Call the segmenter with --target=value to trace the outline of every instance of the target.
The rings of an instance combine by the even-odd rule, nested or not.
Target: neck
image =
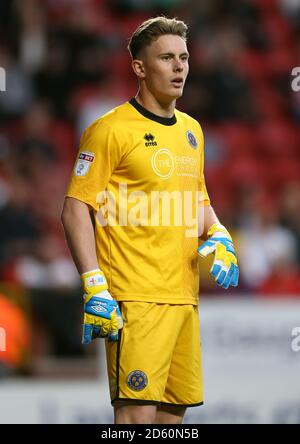
[[[141,90],[139,90],[136,95],[135,97],[138,103],[144,107],[144,108],[160,117],[169,117],[167,118],[173,117],[176,103],[176,99],[174,99],[170,102],[165,103],[161,101],[156,98],[151,94],[143,94]]]

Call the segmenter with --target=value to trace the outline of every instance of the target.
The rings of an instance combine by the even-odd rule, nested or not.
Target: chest
[[[190,187],[195,188],[200,178],[202,168],[201,159],[202,159],[201,152],[203,148],[201,141],[196,132],[188,128],[172,126],[158,129],[154,126],[147,128],[139,128],[129,135],[125,153],[114,174],[114,177],[117,182],[126,181],[130,184],[141,187],[148,186],[153,189],[173,189],[179,186],[181,189],[183,184],[188,182]]]

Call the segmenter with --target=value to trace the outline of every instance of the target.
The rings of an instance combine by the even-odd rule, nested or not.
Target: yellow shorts
[[[203,401],[202,368],[201,357],[199,319],[197,306],[189,305],[174,305],[143,302],[121,302],[119,304],[124,321],[124,326],[120,333],[119,341],[115,343],[106,342],[107,362],[111,401],[133,400],[139,403],[157,403],[187,406],[201,405]]]

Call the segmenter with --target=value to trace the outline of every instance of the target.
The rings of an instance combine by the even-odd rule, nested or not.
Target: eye
[[[161,57],[163,58],[161,59],[166,60],[170,60],[171,56],[169,55],[165,55]]]

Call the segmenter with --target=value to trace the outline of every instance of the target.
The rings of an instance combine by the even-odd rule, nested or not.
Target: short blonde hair
[[[186,41],[187,39],[187,32],[188,26],[182,21],[178,20],[175,18],[170,19],[166,17],[162,16],[157,16],[159,17],[151,18],[143,22],[134,32],[131,37],[128,45],[128,49],[133,59],[135,59],[142,49],[149,45],[154,41],[158,39],[160,36],[170,34],[179,36]]]

